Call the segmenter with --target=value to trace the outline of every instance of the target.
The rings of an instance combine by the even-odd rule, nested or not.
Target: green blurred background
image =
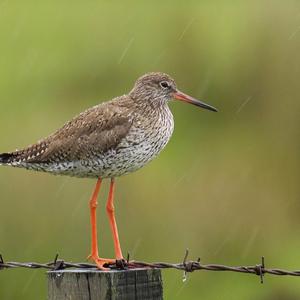
[[[129,91],[137,77],[149,71],[163,71],[175,78],[180,89],[219,108],[219,113],[210,113],[182,103],[170,103],[176,122],[174,135],[168,146],[155,161],[138,172],[117,180],[116,210],[123,251],[138,260],[179,262],[186,247],[190,248],[190,259],[200,256],[203,263],[219,263],[233,265],[253,265],[260,262],[260,255],[265,255],[267,266],[300,270],[299,132],[300,102],[300,1],[294,1],[144,1],[1,1],[0,3],[0,121],[1,151],[5,152],[26,146],[51,133],[66,121],[86,108]],[[58,252],[62,258],[72,261],[84,261],[89,252],[90,234],[88,203],[95,181],[53,176],[4,167],[0,169],[1,208],[0,223],[0,251],[6,261],[50,261]],[[193,273],[184,284],[181,271],[163,271],[165,299],[300,299],[300,278],[266,276],[265,285],[260,285],[257,277],[244,274],[199,272]],[[45,270],[18,270],[0,271],[0,299],[45,299],[46,290]],[[98,214],[99,222],[101,255],[113,256],[113,247],[104,208],[107,186],[102,191]]]

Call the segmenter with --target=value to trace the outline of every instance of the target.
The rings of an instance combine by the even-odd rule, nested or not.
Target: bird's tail
[[[0,165],[10,164],[14,159],[14,156],[16,156],[12,153],[4,153],[0,154]]]

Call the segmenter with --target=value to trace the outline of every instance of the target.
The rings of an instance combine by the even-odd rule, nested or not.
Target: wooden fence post
[[[163,291],[161,273],[161,269],[142,269],[101,271],[95,270],[74,269],[70,270],[66,270],[48,271],[48,300],[116,300],[120,299],[149,300],[154,300],[163,299]]]

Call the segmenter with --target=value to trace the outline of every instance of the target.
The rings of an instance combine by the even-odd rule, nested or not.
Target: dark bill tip
[[[189,103],[202,108],[212,111],[217,112],[218,110],[214,107],[201,101],[194,98],[179,91],[175,91],[173,95],[174,99]]]

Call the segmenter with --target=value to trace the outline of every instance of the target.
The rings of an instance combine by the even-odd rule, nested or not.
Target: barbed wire
[[[187,260],[189,252],[187,248],[182,263],[175,263],[157,262],[151,263],[139,261],[129,260],[129,254],[126,260],[118,260],[113,264],[107,264],[107,267],[113,270],[122,270],[140,268],[178,269],[179,270],[184,271],[184,280],[186,277],[187,273],[203,270],[208,271],[225,271],[242,273],[253,274],[260,277],[260,282],[263,283],[265,274],[280,276],[300,276],[300,270],[293,271],[276,268],[265,268],[265,260],[262,256],[260,264],[252,266],[229,266],[218,264],[204,264],[200,263],[200,257],[195,261],[189,261]],[[61,259],[58,259],[58,255],[56,255],[54,260],[47,263],[25,262],[5,262],[2,255],[0,253],[0,270],[12,268],[46,269],[49,270],[61,270],[73,268],[80,269],[97,269],[96,264],[86,263],[79,263],[67,262]]]

